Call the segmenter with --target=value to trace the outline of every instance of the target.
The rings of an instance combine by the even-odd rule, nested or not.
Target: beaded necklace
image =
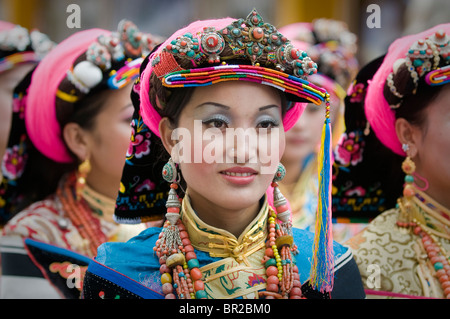
[[[56,193],[63,207],[63,211],[64,211],[85,241],[91,256],[95,256],[97,252],[97,247],[107,241],[107,237],[103,232],[101,228],[100,220],[94,216],[93,212],[84,199],[77,200],[76,197],[73,185],[75,185],[76,179],[76,174],[74,173],[68,176],[64,182],[57,189]]]
[[[199,263],[185,226],[180,218],[180,200],[176,194],[177,184],[172,182],[169,193],[166,218],[163,228],[155,245],[154,250],[159,259],[162,289],[166,299],[206,299],[205,285],[203,281]],[[297,247],[294,243],[290,223],[287,222],[290,212],[285,212],[283,206],[279,210],[287,214],[275,213],[272,209],[268,210],[268,234],[265,253],[262,263],[266,269],[267,280],[266,291],[259,292],[259,297],[269,299],[298,299],[302,298],[300,279],[292,253],[297,253]]]
[[[426,269],[431,268],[431,271],[439,281],[445,298],[450,299],[450,266],[449,255],[438,239],[450,240],[450,234],[449,230],[450,222],[448,219],[450,212],[415,187],[411,183],[407,183],[406,191],[404,191],[404,197],[398,200],[398,206],[400,210],[400,215],[396,225],[401,228],[410,230],[414,235],[418,236],[417,245],[413,245],[421,268]],[[424,278],[423,271],[419,273],[419,279],[421,280],[425,295],[429,295],[429,290],[437,290],[433,282],[433,278]],[[421,251],[425,251],[428,260],[432,266],[427,268],[427,264]]]

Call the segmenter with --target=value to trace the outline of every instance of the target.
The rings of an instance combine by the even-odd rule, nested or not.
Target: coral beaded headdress
[[[331,130],[329,116],[329,95],[324,89],[309,82],[307,76],[317,73],[317,65],[305,52],[297,48],[271,24],[265,23],[255,9],[245,19],[236,19],[228,18],[213,20],[197,21],[176,32],[150,54],[142,64],[139,83],[135,85],[132,93],[135,109],[134,130],[122,177],[121,189],[118,196],[115,214],[116,221],[120,223],[138,223],[163,218],[166,212],[164,199],[167,195],[162,192],[154,194],[156,189],[163,189],[148,176],[157,174],[163,163],[151,161],[151,157],[158,159],[158,154],[153,154],[145,146],[158,142],[160,115],[158,111],[162,109],[170,96],[171,91],[180,88],[206,86],[225,81],[249,81],[270,86],[285,92],[288,101],[319,104],[326,103],[322,154],[320,161],[319,179],[321,184],[319,228],[315,249],[320,251],[314,255],[321,257],[314,260],[315,276],[312,285],[320,285],[320,289],[329,289],[332,284],[332,258],[330,218],[330,203],[331,171],[330,150]],[[303,103],[290,103],[283,122],[286,131],[295,124],[304,108]]]
[[[142,72],[140,98],[143,105],[141,112],[144,121],[155,134],[159,135],[158,124],[161,118],[149,99],[150,81],[151,76],[157,76],[165,88],[169,89],[184,87],[192,87],[210,85],[224,81],[236,80],[249,81],[271,86],[283,91],[287,94],[288,100],[320,104],[327,99],[328,95],[326,91],[306,80],[307,76],[317,73],[317,65],[305,52],[294,47],[288,39],[284,36],[273,26],[264,22],[259,14],[254,9],[246,19],[235,20],[230,18],[195,22],[185,28],[178,31],[150,55],[150,62]],[[284,121],[285,130],[289,129],[296,122],[291,120],[299,116],[299,110],[289,109],[296,116],[286,115]],[[165,101],[157,101],[159,108]]]

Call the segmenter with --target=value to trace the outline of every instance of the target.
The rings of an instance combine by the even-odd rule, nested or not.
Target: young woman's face
[[[450,85],[446,85],[435,100],[425,109],[426,122],[424,127],[418,129],[419,138],[417,138],[417,155],[414,159],[418,170],[420,170],[420,174],[428,180],[430,187],[436,188],[450,193],[450,101]]]
[[[112,91],[106,97],[103,108],[96,117],[93,130],[89,132],[91,139],[90,160],[92,167],[91,173],[94,178],[101,179],[109,183],[115,183],[116,188],[119,185],[125,160],[125,156],[129,145],[131,133],[131,128],[130,124],[134,110],[130,98],[130,91],[131,87],[130,85],[121,89]]]
[[[319,151],[322,132],[325,116],[325,104],[317,105],[309,103],[304,110],[301,116],[294,126],[290,130],[286,132],[286,149],[281,162],[295,162],[300,164],[309,154]],[[332,94],[330,119],[332,124],[335,122],[339,112],[339,99]]]
[[[320,143],[325,111],[323,105],[319,106],[311,103],[307,105],[298,121],[296,123],[290,130],[286,132],[286,149],[282,161],[285,162],[295,162],[300,165],[301,161],[307,157],[311,153],[316,152]]]
[[[192,199],[205,200],[226,209],[243,209],[255,204],[265,193],[272,180],[285,147],[285,140],[282,119],[282,100],[276,89],[258,84],[240,81],[232,81],[196,88],[190,100],[181,112],[177,127],[179,138],[171,154],[175,162],[179,162],[182,174],[187,184]],[[181,153],[179,145],[184,149]]]

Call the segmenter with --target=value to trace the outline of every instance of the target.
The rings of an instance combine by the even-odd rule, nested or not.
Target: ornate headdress
[[[395,120],[395,110],[401,106],[405,98],[416,94],[419,85],[443,85],[449,82],[450,46],[449,41],[450,24],[442,24],[417,34],[403,37],[393,42],[390,47],[382,64],[368,87],[365,102],[365,112],[371,127],[375,132],[380,141],[394,152],[405,157],[405,153],[402,149],[401,144],[396,135],[394,124]]]
[[[294,23],[280,28],[281,32],[287,36],[292,40],[301,41],[308,44],[307,53],[319,66],[318,73],[331,79],[345,90],[348,86],[358,71],[359,65],[356,58],[357,46],[357,38],[355,34],[349,31],[348,27],[343,21],[321,18],[309,23]],[[338,92],[337,96],[343,96]]]
[[[143,59],[158,43],[162,39],[141,33],[132,22],[124,20],[119,23],[117,32],[95,29],[84,32],[82,31],[65,40],[55,53],[51,52],[50,57],[40,63],[33,75],[27,98],[27,106],[25,116],[28,134],[31,140],[38,150],[49,158],[57,162],[67,163],[73,161],[61,138],[60,128],[55,115],[56,107],[72,107],[91,92],[103,89],[117,89],[133,81],[138,77],[140,65]],[[57,66],[54,62],[55,60],[61,61]],[[44,104],[47,111],[41,111]],[[49,83],[41,80],[46,79]],[[45,82],[46,88],[42,87]]]
[[[317,64],[309,57],[307,53],[297,48],[273,26],[264,22],[259,14],[254,10],[244,19],[231,19],[211,20],[211,27],[196,26],[195,22],[188,27],[178,31],[157,50],[151,54],[148,66],[141,73],[141,101],[146,107],[142,108],[142,117],[149,127],[155,134],[159,135],[158,128],[160,117],[156,109],[152,105],[149,98],[149,84],[152,76],[158,77],[165,88],[193,87],[209,85],[223,81],[235,80],[250,81],[278,88],[287,94],[288,100],[320,104],[329,97],[325,90],[305,80],[307,76],[317,73]],[[295,123],[290,116],[285,116],[285,130],[290,128]],[[164,105],[164,101],[155,100],[158,107]],[[299,113],[297,109],[291,112]]]
[[[6,22],[0,21],[0,73],[8,70],[12,68],[16,65],[28,62],[37,63],[54,48],[56,44],[50,40],[48,36],[36,30],[29,31],[25,28],[19,25],[10,24]]]
[[[425,77],[425,80],[428,85],[442,85],[450,82],[450,38],[444,30],[438,30],[426,38],[418,39],[411,45],[404,58],[396,60],[393,65],[393,70],[388,76],[386,80],[386,85],[389,92],[385,92],[385,96],[388,100],[392,109],[400,107],[405,96],[411,94],[416,94],[419,83],[419,79]],[[397,88],[395,84],[395,78],[399,76],[406,71],[409,73],[409,80],[403,88]]]
[[[305,52],[297,48],[271,24],[265,23],[255,9],[244,19],[237,19],[228,18],[195,22],[175,33],[150,54],[141,67],[140,81],[134,86],[132,97],[135,108],[133,123],[133,134],[122,177],[121,189],[116,203],[115,220],[120,223],[137,223],[163,218],[167,210],[164,206],[166,197],[160,185],[151,177],[161,163],[152,160],[160,156],[144,147],[158,142],[160,114],[170,96],[170,91],[179,88],[206,86],[225,81],[247,81],[270,86],[285,92],[288,101],[321,104],[325,101],[326,107],[323,136],[323,154],[320,158],[320,197],[316,249],[320,251],[316,254],[323,263],[318,266],[316,258],[313,263],[318,271],[313,271],[316,276],[313,283],[321,286],[330,285],[330,277],[333,262],[331,245],[330,210],[331,197],[329,197],[331,164],[330,151],[331,130],[329,116],[329,94],[322,88],[307,81],[307,77],[317,72],[317,65]],[[286,131],[295,124],[303,109],[299,103],[290,103],[282,122]],[[168,192],[167,185],[164,192]]]

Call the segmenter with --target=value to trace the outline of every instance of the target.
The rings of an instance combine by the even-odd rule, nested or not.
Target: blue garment
[[[153,227],[145,230],[135,237],[124,243],[115,242],[102,244],[98,249],[98,254],[94,262],[89,267],[86,276],[92,275],[105,278],[106,273],[113,273],[118,275],[110,276],[106,275],[108,280],[119,285],[124,288],[124,278],[118,278],[123,275],[130,279],[134,286],[138,283],[150,289],[152,293],[148,294],[137,291],[136,295],[145,298],[163,298],[159,270],[160,266],[158,258],[153,249],[160,233],[162,229]],[[295,255],[296,263],[299,269],[300,281],[303,283],[309,279],[313,249],[314,233],[295,228],[293,230],[294,242],[298,245],[299,253]],[[353,257],[349,248],[345,247],[334,241],[335,267],[335,283],[339,283],[338,277],[340,269],[348,268],[347,266],[354,263]],[[358,268],[351,267],[350,275],[347,282],[347,286],[351,282],[350,286],[354,285],[354,289],[351,295],[343,298],[363,298],[364,294]],[[212,257],[206,252],[195,250],[200,267],[222,259],[218,257]]]

